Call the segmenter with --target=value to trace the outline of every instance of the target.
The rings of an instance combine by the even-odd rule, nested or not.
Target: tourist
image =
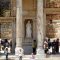
[[[51,42],[49,37],[48,42],[48,48],[49,50],[51,46]]]
[[[6,56],[6,60],[8,60],[8,47],[6,47],[4,51],[4,52]]]
[[[1,44],[4,48],[5,50],[5,40],[2,39],[1,42]]]
[[[9,46],[12,51],[12,40],[10,38],[9,42]]]
[[[44,42],[44,50],[47,55],[48,49],[48,43],[46,39]]]
[[[9,47],[9,43],[7,39],[5,39],[5,47]]]
[[[57,41],[53,40],[52,45],[52,53],[55,54],[56,52],[56,42]]]
[[[56,53],[59,53],[59,39],[57,39],[56,42]]]

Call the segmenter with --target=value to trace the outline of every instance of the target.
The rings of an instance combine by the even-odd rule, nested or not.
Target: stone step
[[[25,46],[32,46],[32,42],[23,42],[22,45]]]
[[[24,50],[24,54],[26,55],[30,55],[32,52],[32,43],[33,39],[29,38],[25,38],[23,41],[22,45]]]
[[[23,41],[22,46],[32,46],[32,39],[26,39],[24,40]]]
[[[23,41],[23,44],[29,44],[27,43],[32,44],[33,39],[27,38],[26,37]]]

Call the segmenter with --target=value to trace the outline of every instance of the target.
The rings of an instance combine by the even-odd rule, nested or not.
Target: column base
[[[23,48],[21,47],[16,47],[15,50],[15,55],[20,56],[24,55],[23,54]]]
[[[15,49],[15,53],[16,57],[15,60],[20,60],[20,56],[21,58],[23,56],[23,52],[24,52],[22,47],[16,47]]]
[[[45,58],[45,54],[43,48],[39,47],[41,48],[37,48],[37,52],[36,56],[38,59],[42,58],[40,59]]]

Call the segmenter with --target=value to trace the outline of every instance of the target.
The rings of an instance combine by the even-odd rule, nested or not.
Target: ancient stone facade
[[[9,41],[11,38],[12,41],[12,52],[14,52],[14,49],[13,48],[18,47],[23,47],[24,44],[26,44],[30,46],[31,44],[32,46],[32,42],[34,39],[37,40],[37,48],[41,47],[39,48],[42,49],[43,43],[45,37],[52,38],[57,38],[55,37],[59,38],[60,36],[59,30],[60,28],[59,22],[60,16],[60,7],[59,9],[60,5],[58,4],[56,4],[60,2],[56,0],[55,2],[54,0],[52,1],[48,0],[50,1],[44,0],[10,0],[10,3],[11,1],[9,8],[10,6],[10,10],[5,10],[4,15],[4,17],[0,17],[0,29],[1,27],[0,32],[0,38],[5,39],[6,37]],[[30,38],[26,38],[26,25],[27,21],[31,21],[30,22],[32,26],[32,37]],[[49,24],[52,19],[53,26],[52,24],[52,27],[50,26],[51,24]],[[57,26],[59,27],[56,27]]]

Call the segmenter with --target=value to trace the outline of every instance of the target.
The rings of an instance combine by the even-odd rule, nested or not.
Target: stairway
[[[30,55],[32,52],[32,39],[30,38],[25,38],[23,41],[23,45],[22,46],[24,50],[24,54],[26,55]]]

